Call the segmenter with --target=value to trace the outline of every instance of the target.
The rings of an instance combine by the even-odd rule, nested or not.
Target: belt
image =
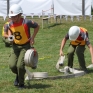
[[[26,44],[17,44],[13,42],[14,45],[23,46],[29,44],[31,43],[29,42],[24,43]]]

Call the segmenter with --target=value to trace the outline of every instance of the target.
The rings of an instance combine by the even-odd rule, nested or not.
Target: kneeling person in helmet
[[[60,55],[64,55],[63,51],[64,45],[65,47],[66,42],[68,39],[71,40],[70,45],[68,49],[67,58],[68,56],[68,65],[71,69],[73,66],[73,62],[74,54],[75,50],[78,58],[78,59],[80,67],[80,69],[85,71],[86,74],[87,72],[87,70],[85,62],[84,53],[85,49],[85,45],[87,45],[90,51],[91,56],[91,60],[93,64],[93,50],[92,46],[89,41],[87,29],[83,28],[84,27],[72,26],[69,30],[67,34],[62,40],[60,50]]]

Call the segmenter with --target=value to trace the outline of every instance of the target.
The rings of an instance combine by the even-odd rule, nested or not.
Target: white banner
[[[0,16],[8,15],[7,14],[7,0],[0,0]]]
[[[52,0],[20,0],[22,1],[18,4],[22,7],[23,11],[23,13],[27,15],[34,13],[34,15],[37,15],[41,13],[42,15],[42,9],[45,13],[46,14],[51,13]]]
[[[91,0],[91,5],[93,10],[93,0]]]
[[[7,0],[0,0],[0,16],[7,16]],[[17,4],[21,1],[23,0],[9,0],[10,2],[10,6],[13,4]]]
[[[54,14],[61,15],[82,15],[82,0],[54,0]],[[85,0],[85,15],[91,15],[91,0]]]
[[[34,15],[38,15],[40,17],[42,14],[42,10],[44,11],[44,15],[49,15],[49,13],[53,12],[53,9],[51,12],[51,6],[54,6],[54,10],[54,14],[59,15],[82,15],[82,0],[9,0],[10,4],[10,6],[14,4],[18,4],[22,7],[23,11],[23,15],[24,13],[27,17],[29,15],[33,17]],[[4,16],[7,15],[7,0],[0,0],[0,16]],[[91,15],[91,10],[92,2],[93,0],[85,0],[85,15]]]
[[[91,15],[91,9],[92,5],[90,4],[92,4],[91,1],[92,0],[85,0],[85,15]]]

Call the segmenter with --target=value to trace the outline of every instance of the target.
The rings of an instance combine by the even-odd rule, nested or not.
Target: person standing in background
[[[9,41],[7,37],[8,35],[8,31],[3,31],[6,30],[8,26],[6,25],[8,25],[10,20],[9,21],[5,23],[2,29],[2,39],[5,44],[5,47],[10,47],[12,45],[10,41]]]

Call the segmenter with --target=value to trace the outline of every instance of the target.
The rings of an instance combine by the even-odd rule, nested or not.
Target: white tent
[[[93,10],[93,0],[91,0],[91,5]]]
[[[82,0],[9,0],[10,4],[11,7],[12,4],[16,4],[15,3],[20,5],[22,7],[23,11],[23,13],[26,15],[30,15],[32,14],[37,15],[41,15],[42,13],[42,9],[47,16],[50,12],[51,14],[51,6],[54,6],[54,14],[61,15],[82,15]],[[0,16],[6,16],[7,14],[7,0],[0,0]],[[89,0],[85,0],[85,15],[91,15],[91,6],[93,6],[93,3],[92,2],[93,0]]]
[[[54,0],[54,13],[60,15],[82,15],[82,0]],[[91,15],[91,0],[85,0],[85,15]]]

